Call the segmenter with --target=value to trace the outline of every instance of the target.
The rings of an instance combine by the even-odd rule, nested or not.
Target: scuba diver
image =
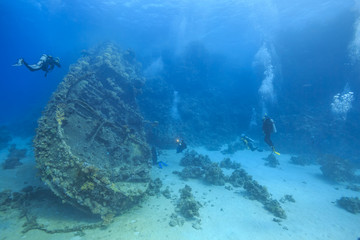
[[[158,154],[156,149],[153,145],[151,149],[152,157],[152,161],[153,165],[158,165],[158,166],[161,170],[163,167],[164,166],[168,166],[165,162],[161,161],[158,161]]]
[[[276,152],[275,149],[274,145],[270,137],[272,133],[276,133],[277,132],[275,124],[273,120],[265,114],[265,115],[263,118],[263,122],[262,129],[264,133],[265,137],[264,136],[264,140],[272,149],[272,150],[275,154],[280,155],[280,153]]]
[[[244,134],[241,135],[241,140],[246,147],[252,151],[258,150],[256,151],[262,152],[263,150],[255,146],[254,145],[255,141]]]
[[[20,66],[25,65],[31,72],[41,70],[45,71],[45,77],[46,77],[48,72],[52,71],[54,69],[55,65],[60,68],[61,67],[59,58],[53,58],[53,57],[49,55],[43,54],[39,60],[38,63],[30,65],[22,58],[18,59],[18,62],[11,66]]]
[[[179,153],[180,153],[187,148],[187,146],[185,142],[184,141],[184,140],[177,139],[177,141],[176,139],[177,145],[176,152]]]

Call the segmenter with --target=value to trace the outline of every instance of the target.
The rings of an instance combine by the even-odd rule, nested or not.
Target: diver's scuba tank
[[[271,119],[271,120],[273,127],[273,133],[277,133],[277,131],[275,123],[273,119]]]

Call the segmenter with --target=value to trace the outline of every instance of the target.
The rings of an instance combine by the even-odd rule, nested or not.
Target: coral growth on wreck
[[[140,65],[136,62],[134,53],[130,51],[121,51],[113,43],[107,43],[86,52],[71,68],[52,96],[41,117],[34,142],[36,162],[41,178],[58,197],[78,208],[101,216],[105,219],[122,212],[137,203],[144,197],[150,182],[149,169],[150,149],[146,142],[143,124],[144,120],[139,111],[136,101],[136,97],[140,92],[145,79],[140,75]]]

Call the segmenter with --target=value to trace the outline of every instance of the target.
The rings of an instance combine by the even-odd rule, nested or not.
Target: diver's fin
[[[273,147],[272,146],[273,153],[278,154],[276,155],[280,155],[280,153],[274,150],[276,149]]]
[[[22,66],[23,65],[23,61],[25,61],[21,58],[19,59],[18,59],[17,63],[16,63],[11,66]]]

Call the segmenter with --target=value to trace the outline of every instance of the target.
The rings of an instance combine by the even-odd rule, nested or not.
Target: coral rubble
[[[267,201],[264,204],[264,208],[270,212],[274,214],[274,216],[278,217],[279,218],[286,219],[287,217],[286,213],[285,212],[282,208],[280,204],[277,200],[272,199]]]
[[[192,190],[190,186],[186,185],[185,186],[185,187],[179,190],[181,195],[179,201],[177,205],[177,211],[181,213],[182,216],[188,219],[194,218],[195,217],[199,217],[199,210],[202,206],[199,202],[195,200],[193,195],[191,192]]]
[[[210,166],[205,169],[204,180],[209,183],[215,185],[219,185],[221,186],[225,184],[225,176],[222,170],[219,166],[218,163],[212,163]]]
[[[350,182],[355,180],[356,178],[355,173],[355,169],[350,163],[348,160],[344,159],[334,155],[324,155],[317,161],[319,162],[321,166],[320,168],[322,172],[325,177],[336,182]]]
[[[246,173],[244,169],[236,169],[231,175],[229,178],[229,182],[235,187],[243,187],[246,181],[247,182],[252,181],[252,177]]]
[[[279,202],[271,197],[271,194],[267,191],[266,187],[261,185],[256,181],[243,169],[242,169],[240,164],[233,162],[228,158],[226,158],[220,162],[220,164],[211,161],[209,157],[197,153],[197,152],[193,150],[189,152],[186,152],[185,156],[181,159],[180,164],[185,167],[182,172],[174,172],[172,173],[177,174],[184,179],[191,178],[201,178],[207,183],[215,185],[225,185],[226,181],[233,185],[233,187],[243,187],[246,191],[246,195],[249,199],[258,201],[262,203],[265,209],[272,213],[274,216],[285,219],[286,215]],[[230,176],[225,176],[220,166],[227,168],[231,168],[235,169]],[[285,199],[291,201],[291,196],[287,195]],[[231,186],[225,186],[226,189],[231,190]],[[185,192],[186,187],[182,190],[184,193],[190,193],[190,191]]]
[[[161,180],[158,178],[154,179],[156,180],[151,180],[148,188],[147,194],[150,196],[160,195],[160,190],[163,184]]]
[[[278,160],[274,154],[272,153],[270,154],[269,154],[267,158],[262,158],[266,161],[265,165],[271,167],[275,168],[276,167],[280,164]]]
[[[185,153],[185,155],[180,161],[180,165],[185,166],[195,166],[200,167],[204,169],[211,165],[211,161],[209,157],[206,155],[202,155],[193,150],[190,151]]]
[[[184,218],[183,218],[180,216],[174,213],[172,213],[171,217],[170,215],[170,220],[169,225],[172,227],[178,226],[176,225],[182,226],[185,222]]]
[[[273,199],[265,187],[261,185],[257,182],[257,181],[253,180],[252,181],[248,181],[244,183],[244,188],[247,192],[247,196],[252,200],[256,200],[260,202],[264,205],[264,208],[270,212],[275,216],[284,219],[288,218],[287,217],[285,212],[282,208],[280,204],[277,200]]]
[[[170,199],[171,197],[171,192],[169,186],[168,186],[164,189],[166,190],[161,191],[161,192],[165,198]]]
[[[252,200],[256,200],[264,204],[267,202],[270,197],[270,195],[265,187],[259,184],[257,181],[253,180],[254,181],[249,181],[245,182],[244,187],[244,188],[247,192],[247,197]]]
[[[360,213],[360,199],[357,197],[342,197],[341,199],[337,200],[337,204],[341,207],[349,212],[353,213],[354,214]]]
[[[141,200],[146,193],[150,180],[149,171],[151,167],[149,160],[151,156],[149,147],[145,141],[145,135],[143,127],[143,119],[139,112],[135,97],[140,93],[144,80],[140,75],[140,66],[135,61],[132,53],[128,51],[122,52],[110,42],[89,51],[73,65],[54,93],[40,119],[34,143],[36,162],[42,179],[58,197],[78,208],[104,217],[120,213],[132,206]]]
[[[280,202],[283,203],[290,202],[294,203],[295,201],[295,200],[292,195],[286,194],[288,195],[286,195],[280,199]]]
[[[180,173],[179,171],[179,176],[184,179],[192,178],[196,179],[197,178],[202,178],[203,174],[204,174],[204,170],[202,168],[194,166],[186,166]]]
[[[216,185],[224,185],[226,178],[223,172],[218,163],[212,163],[210,159],[207,155],[202,155],[197,153],[196,151],[192,150],[191,152],[186,152],[184,157],[180,161],[180,165],[185,166],[182,172],[174,172],[184,179],[191,178],[202,178],[205,182]]]
[[[220,166],[221,168],[232,169],[239,169],[241,166],[241,164],[230,160],[230,158],[225,158],[220,162]]]

